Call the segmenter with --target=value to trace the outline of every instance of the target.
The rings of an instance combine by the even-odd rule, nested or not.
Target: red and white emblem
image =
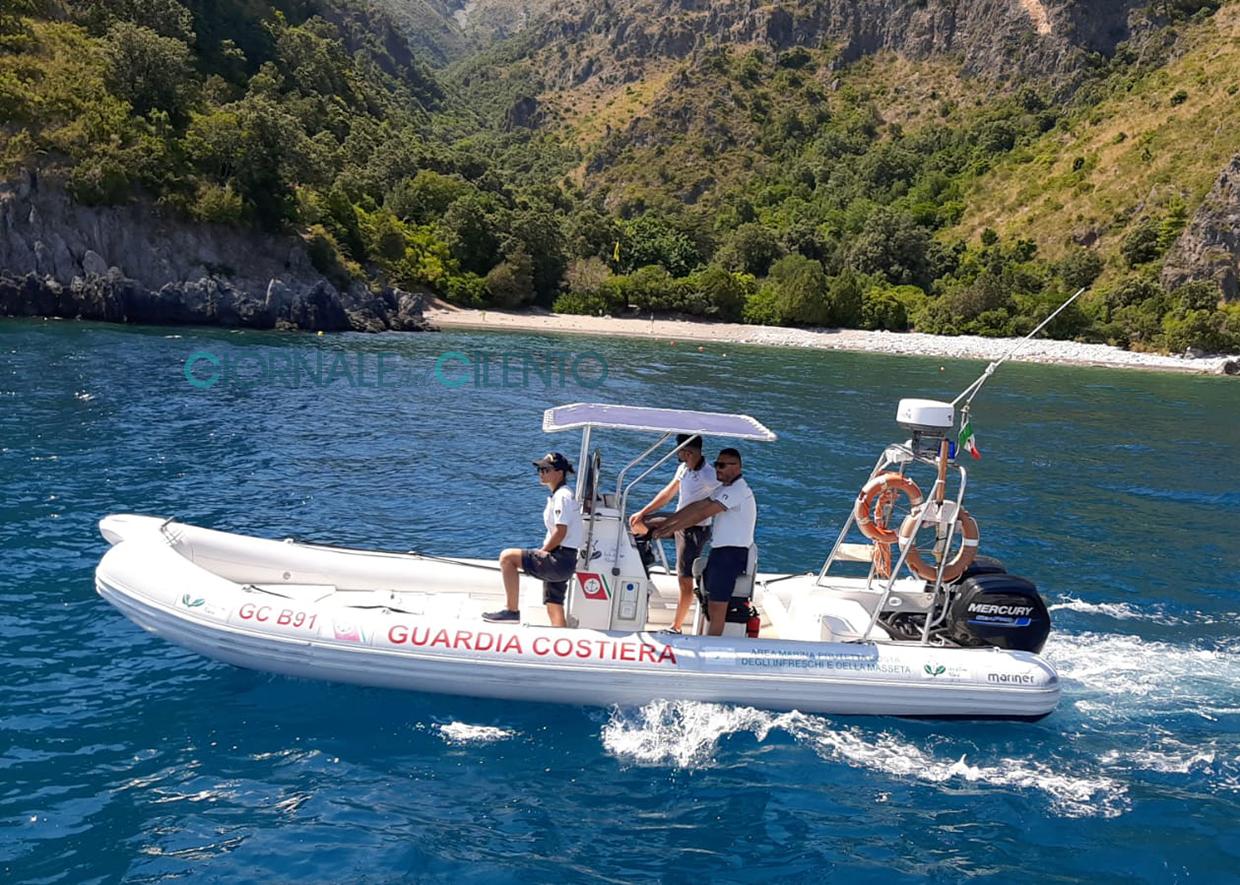
[[[601,575],[594,573],[581,573],[576,574],[582,587],[584,597],[588,599],[601,600],[607,600],[609,596],[607,586]]]

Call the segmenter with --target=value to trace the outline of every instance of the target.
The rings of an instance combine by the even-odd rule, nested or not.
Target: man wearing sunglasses
[[[672,480],[643,508],[631,516],[630,526],[635,535],[643,535],[657,528],[662,519],[658,517],[646,522],[649,515],[669,502],[673,495],[678,495],[677,509],[681,510],[690,504],[707,498],[720,486],[715,471],[702,452],[702,436],[681,434],[677,436],[679,466]],[[692,563],[703,553],[710,538],[710,518],[706,519],[675,532],[676,568],[679,581],[680,597],[670,632],[680,633],[691,606],[693,595]]]
[[[737,579],[747,567],[749,547],[753,545],[756,520],[756,499],[742,476],[742,464],[740,452],[733,448],[722,449],[713,465],[721,485],[707,498],[688,505],[671,516],[654,531],[655,537],[665,537],[684,527],[698,524],[703,519],[712,518],[711,550],[703,577],[708,600],[709,635],[722,635],[728,606]]]
[[[579,547],[584,543],[585,533],[581,512],[566,481],[568,473],[574,472],[571,463],[560,452],[551,452],[532,464],[538,469],[539,480],[550,492],[543,515],[546,534],[542,547],[535,549],[508,548],[502,552],[499,559],[506,597],[506,609],[483,614],[484,621],[519,623],[519,571],[543,581],[543,598],[552,627],[566,627],[564,604],[568,583],[575,570]]]

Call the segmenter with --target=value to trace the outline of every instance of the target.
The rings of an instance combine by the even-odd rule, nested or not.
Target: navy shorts
[[[743,574],[748,563],[748,548],[733,546],[724,546],[712,548],[703,576],[704,586],[710,602],[727,602],[732,598],[736,579]]]
[[[564,604],[569,579],[574,575],[577,558],[577,549],[560,546],[550,553],[537,549],[528,548],[522,550],[522,569],[526,574],[543,581],[544,592],[543,599],[544,604]]]
[[[693,577],[692,569],[694,560],[701,556],[710,537],[710,526],[693,526],[675,533],[676,563],[676,569],[678,577]]]

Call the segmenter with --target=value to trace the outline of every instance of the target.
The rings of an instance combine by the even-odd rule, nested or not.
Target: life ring
[[[898,533],[901,548],[908,547],[905,563],[911,572],[924,580],[932,582],[938,578],[938,563],[923,561],[914,541],[917,530],[928,522],[953,523],[958,524],[952,536],[961,538],[961,545],[955,557],[947,562],[943,568],[942,579],[944,583],[949,583],[959,578],[974,560],[977,554],[980,534],[976,521],[962,507],[957,511],[954,504],[947,502],[937,507],[937,517],[927,517],[925,508],[917,510],[904,519]]]
[[[898,533],[875,518],[880,515],[875,507],[876,500],[886,493],[902,492],[909,498],[910,506],[915,508],[923,502],[923,495],[914,481],[901,474],[890,471],[871,478],[860,491],[855,504],[854,513],[858,527],[867,538],[880,543],[891,544],[898,542]]]

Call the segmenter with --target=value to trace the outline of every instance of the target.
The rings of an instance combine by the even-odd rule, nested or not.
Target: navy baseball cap
[[[532,462],[534,466],[543,467],[547,467],[569,473],[574,472],[573,466],[563,454],[558,452],[550,452],[541,459]]]

